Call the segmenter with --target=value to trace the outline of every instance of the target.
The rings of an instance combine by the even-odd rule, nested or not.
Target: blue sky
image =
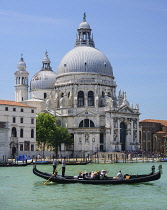
[[[0,60],[1,64],[0,93],[0,99],[14,100],[14,74],[17,69],[17,65],[22,53],[27,66],[27,70],[29,73],[29,81],[35,73],[41,69],[43,56],[47,49],[51,63],[52,68],[56,72],[59,64],[64,55],[74,47],[75,39],[78,25],[82,22],[83,13],[86,12],[86,18],[92,29],[96,48],[103,52],[107,56],[111,63],[117,85],[117,94],[120,89],[126,92],[128,101],[133,104],[139,104],[141,114],[139,120],[148,119],[156,119],[167,120],[167,98],[166,94],[167,82],[167,0],[82,0],[30,0],[26,1],[20,0],[0,0]]]

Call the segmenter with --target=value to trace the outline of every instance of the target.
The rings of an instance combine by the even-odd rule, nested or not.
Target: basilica
[[[82,21],[77,28],[77,34],[74,48],[65,55],[60,62],[57,72],[54,72],[51,67],[51,62],[48,56],[48,52],[46,52],[42,63],[42,69],[32,77],[29,86],[28,81],[28,77],[29,73],[26,70],[26,64],[22,56],[15,73],[15,101],[23,103],[37,108],[37,113],[42,112],[47,112],[55,116],[58,124],[68,128],[69,132],[73,135],[74,140],[73,151],[75,155],[84,153],[88,154],[92,154],[97,151],[111,152],[116,151],[135,151],[139,149],[139,107],[137,103],[134,107],[128,102],[126,92],[122,91],[116,92],[117,85],[114,79],[113,69],[107,57],[95,47],[95,43],[93,37],[91,26],[86,22],[86,16],[84,16]],[[28,91],[30,91],[30,99],[28,97]],[[65,146],[62,150],[66,150]],[[30,90],[27,88],[30,86]]]

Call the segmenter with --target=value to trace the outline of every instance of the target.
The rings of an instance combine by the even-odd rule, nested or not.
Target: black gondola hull
[[[76,177],[71,176],[67,176],[63,177],[59,175],[55,176],[55,175],[44,172],[39,171],[35,166],[33,169],[33,173],[38,176],[42,178],[51,182],[59,183],[62,184],[66,183],[66,184],[70,183],[74,183],[91,184],[131,184],[148,182],[153,181],[160,179],[161,175],[161,173],[159,170],[157,173],[153,173],[141,175],[131,175],[130,178],[126,179],[127,178],[121,179],[113,179],[113,177],[108,177],[108,179],[97,179],[99,180],[93,179],[79,179]]]

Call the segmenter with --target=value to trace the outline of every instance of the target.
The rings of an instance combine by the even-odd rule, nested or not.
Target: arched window
[[[23,138],[23,128],[21,128],[20,131],[20,137]]]
[[[24,77],[22,77],[22,84],[24,84]]]
[[[83,120],[79,123],[79,127],[95,127],[95,126],[92,120],[86,119]]]
[[[17,131],[15,127],[13,127],[12,130],[12,137],[17,137]]]
[[[34,129],[31,129],[31,138],[34,138]]]
[[[108,92],[108,97],[111,97],[111,92]]]
[[[89,91],[88,94],[88,106],[94,106],[94,92],[93,91]]]
[[[84,106],[84,92],[83,91],[79,91],[78,94],[78,107]]]

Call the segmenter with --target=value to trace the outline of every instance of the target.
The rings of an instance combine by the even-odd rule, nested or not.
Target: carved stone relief
[[[85,134],[85,142],[89,142],[89,134]]]

